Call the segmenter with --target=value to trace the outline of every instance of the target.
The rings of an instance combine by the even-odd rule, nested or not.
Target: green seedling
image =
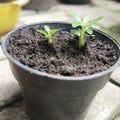
[[[61,29],[50,29],[50,27],[46,25],[44,26],[44,30],[37,30],[37,32],[40,32],[43,36],[44,34],[44,37],[48,40],[48,44],[52,43],[53,39],[52,40],[52,35],[59,31]]]
[[[86,16],[82,18],[81,18],[77,15],[76,14],[72,14],[71,17],[73,18],[72,27],[75,28],[79,26],[81,26],[81,29],[77,30],[79,29],[75,29],[71,30],[71,34],[74,35],[74,34],[78,36],[79,38],[79,42],[78,42],[80,47],[83,47],[85,44],[85,39],[84,41],[85,33],[85,32],[91,35],[93,34],[93,31],[91,27],[96,23],[102,19],[103,19],[103,17],[99,17],[92,20],[89,20],[91,19],[87,16]]]

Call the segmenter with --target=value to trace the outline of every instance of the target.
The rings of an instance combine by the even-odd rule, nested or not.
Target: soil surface
[[[104,40],[100,40],[95,37],[86,37],[86,43],[85,47],[81,49],[78,45],[78,40],[76,36],[72,36],[66,31],[60,31],[56,33],[52,36],[53,40],[52,44],[48,45],[47,40],[44,36],[37,32],[35,27],[31,27],[28,31],[22,30],[20,30],[10,37],[9,44],[7,47],[7,50],[12,57],[17,60],[21,63],[34,69],[39,71],[46,72],[52,74],[67,76],[80,76],[89,75],[103,71],[110,67],[117,61],[116,52],[113,48],[113,45],[111,45]]]

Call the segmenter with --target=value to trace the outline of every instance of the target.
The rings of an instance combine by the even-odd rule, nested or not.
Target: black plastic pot
[[[71,4],[88,4],[92,1],[90,0],[58,0],[64,3]]]
[[[11,57],[8,53],[6,49],[7,45],[9,44],[9,40],[10,36],[20,29],[24,29],[26,30],[32,25],[26,25],[26,26],[18,28],[9,33],[6,38],[2,43],[2,49],[4,53],[9,60],[10,66],[13,73],[15,77],[18,81],[22,88],[23,92],[23,98],[25,102],[26,111],[29,116],[30,116],[31,120],[83,120],[89,108],[94,97],[101,88],[106,84],[110,77],[111,72],[120,64],[120,47],[118,43],[112,38],[106,34],[98,30],[94,29],[94,33],[98,38],[102,39],[106,39],[110,44],[114,45],[114,47],[117,51],[117,55],[118,59],[115,65],[108,69],[102,72],[87,76],[70,77],[60,76],[50,74],[37,71],[23,65]],[[46,24],[53,28],[57,28],[55,29],[61,28],[68,31],[72,28],[71,24],[65,23],[40,23],[38,24],[33,24],[39,27],[40,29],[44,25]]]

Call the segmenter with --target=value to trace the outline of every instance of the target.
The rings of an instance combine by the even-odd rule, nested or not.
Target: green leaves
[[[87,32],[89,34],[93,34],[93,29],[92,31],[91,27],[102,19],[103,19],[103,17],[99,17],[92,20],[89,20],[85,28],[85,32]]]
[[[50,29],[50,27],[46,25],[44,26],[44,30],[37,30],[37,32],[39,32],[43,35],[48,39],[48,43],[49,45],[52,41],[52,35],[60,30],[61,29]]]
[[[92,35],[90,34],[93,34],[93,30],[90,28],[86,28],[85,30],[88,34]]]
[[[84,16],[82,19],[83,22],[86,23],[91,19],[87,16]]]
[[[84,36],[85,32],[86,32],[91,35],[93,34],[93,31],[91,27],[102,19],[103,19],[103,17],[99,17],[92,20],[89,20],[91,19],[87,16],[85,16],[81,18],[77,15],[76,14],[72,14],[71,16],[73,20],[72,25],[73,28],[75,28],[79,26],[81,26],[81,29],[79,30],[74,30],[76,29],[71,30],[71,34],[73,35],[74,34],[78,36],[79,36],[79,43],[80,47],[84,46]],[[82,46],[81,44],[82,42]]]
[[[81,25],[81,19],[78,15],[74,14],[71,15],[71,16],[73,20],[72,25],[72,27],[76,27]]]
[[[76,21],[81,22],[81,18],[76,14],[71,14],[70,16],[72,17],[73,21]]]
[[[100,17],[96,18],[92,20],[88,21],[87,26],[87,27],[91,27],[102,19],[103,19],[103,17]]]
[[[72,22],[72,26],[74,29],[70,31],[70,34],[73,35],[77,35],[79,38],[78,43],[80,47],[83,47],[85,44],[84,35],[85,37],[85,32],[89,34],[90,35],[94,34],[93,33],[92,26],[98,22],[102,19],[103,19],[103,17],[99,17],[92,20],[89,20],[91,19],[87,16],[85,16],[81,18],[80,19],[79,15],[75,14],[72,14],[71,16],[73,20]],[[37,32],[39,32],[47,38],[48,42],[49,45],[52,41],[52,35],[60,30],[61,29],[50,29],[50,27],[46,25],[44,26],[44,30],[37,30]],[[75,28],[78,27],[79,27],[80,25],[81,29]]]
[[[48,35],[45,31],[41,30],[37,30],[37,32],[39,32],[47,38],[48,36]]]
[[[74,30],[71,30],[70,34],[72,35],[76,34],[74,35],[80,36],[80,31],[78,30],[72,29]]]

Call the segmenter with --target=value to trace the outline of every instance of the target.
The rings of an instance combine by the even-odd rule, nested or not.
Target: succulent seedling
[[[85,32],[91,35],[93,34],[93,31],[91,27],[96,23],[102,19],[103,19],[103,17],[99,17],[92,20],[89,20],[91,19],[87,16],[86,16],[82,18],[81,18],[77,15],[76,14],[72,14],[71,17],[73,18],[72,27],[75,28],[79,26],[81,26],[81,29],[77,30],[79,29],[75,29],[71,30],[71,34],[74,35],[74,34],[78,36],[79,38],[79,42],[78,42],[80,47],[83,47],[85,44],[84,35],[85,37]]]
[[[52,40],[52,35],[59,31],[61,29],[50,29],[50,27],[46,25],[44,25],[44,30],[37,30],[37,32],[40,32],[43,36],[44,34],[44,37],[48,40],[48,44],[52,43],[53,39]]]

